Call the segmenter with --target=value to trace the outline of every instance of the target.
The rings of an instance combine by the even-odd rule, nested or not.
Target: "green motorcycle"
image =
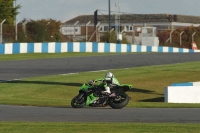
[[[104,90],[104,86],[102,81],[103,79],[101,80],[97,80],[101,82],[99,82],[92,85],[87,83],[85,83],[80,87],[79,94],[73,98],[71,102],[71,106],[74,108],[81,108],[85,106],[96,107],[104,107],[109,106],[113,108],[114,109],[120,109],[126,106],[128,103],[130,99],[130,98],[125,92],[131,89],[132,87],[132,85],[128,84],[123,84],[110,86],[111,93],[110,94],[106,93],[102,93]]]

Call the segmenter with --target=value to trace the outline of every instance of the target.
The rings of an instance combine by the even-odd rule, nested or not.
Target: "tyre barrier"
[[[158,46],[147,46],[128,44],[124,44],[108,43],[88,42],[44,42],[42,43],[6,43],[0,44],[0,54],[11,54],[30,53],[54,53],[73,52],[99,52],[103,53],[114,52],[156,52],[175,53],[191,53],[200,52],[200,50],[195,50],[183,48],[168,47]]]

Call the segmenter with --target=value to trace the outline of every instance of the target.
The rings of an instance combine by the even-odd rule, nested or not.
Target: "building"
[[[120,32],[127,37],[127,38],[130,43],[134,43],[134,40],[135,36],[139,36],[140,31],[141,27],[156,27],[157,32],[158,31],[163,30],[172,30],[177,28],[184,27],[192,26],[196,27],[200,26],[200,17],[198,16],[177,15],[169,14],[120,14],[120,18],[118,15],[111,15],[110,22],[110,26],[111,26],[110,30],[113,30],[120,29]],[[99,41],[101,35],[109,30],[109,16],[107,15],[99,15],[95,14],[93,15],[84,15],[78,16],[72,19],[67,21],[62,25],[61,32],[68,37],[72,41]],[[118,22],[120,19],[120,25]]]

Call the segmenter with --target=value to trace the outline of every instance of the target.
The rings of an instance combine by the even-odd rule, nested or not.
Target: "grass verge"
[[[171,65],[155,66],[125,69],[111,70],[115,75],[119,79],[120,83],[128,83],[133,85],[133,89],[127,92],[132,98],[127,107],[140,107],[156,108],[163,107],[161,108],[182,107],[186,108],[191,107],[195,107],[199,108],[200,104],[172,104],[164,103],[164,87],[170,85],[171,83],[199,81],[200,62],[193,62],[191,63],[187,63]],[[78,93],[79,87],[90,79],[100,78],[104,76],[105,72],[97,72],[95,73],[81,73],[73,75],[56,75],[41,77],[36,77],[27,79],[23,79],[19,81],[13,81],[4,83],[0,83],[0,104],[21,105],[48,106],[70,106],[71,99]],[[112,133],[131,133],[136,132],[138,133],[143,132],[153,133],[157,132],[162,133],[167,133],[171,132],[178,133],[189,133],[187,132],[198,133],[200,130],[200,124],[167,123],[56,123],[34,122],[0,122],[0,131],[3,133],[41,133],[79,133],[89,133],[94,132],[99,133],[103,132]],[[32,59],[45,58],[60,58],[80,56],[89,56],[104,55],[106,54],[82,53],[68,53],[66,54],[34,54],[4,55],[0,55],[0,61]]]
[[[153,123],[149,124],[145,123],[45,123],[41,122],[37,123],[32,122],[30,123],[10,122],[8,123],[0,122],[0,131],[3,133],[20,133],[24,132],[29,133],[81,133],[104,133],[102,132],[111,133],[153,133],[157,132],[162,133],[187,133],[191,132],[194,133],[198,133],[200,129],[200,124],[187,124],[167,123]]]
[[[126,93],[132,98],[127,107],[132,107],[165,108],[182,107],[184,108],[193,107],[199,108],[200,104],[172,104],[164,103],[164,87],[168,86],[172,83],[187,82],[192,82],[199,81],[200,66],[200,62],[194,62],[190,63],[186,63],[169,65],[164,65],[143,67],[124,69],[108,70],[114,73],[121,83],[133,84],[133,88]],[[0,104],[20,105],[39,106],[70,106],[71,99],[78,94],[79,87],[84,83],[91,79],[99,78],[105,76],[105,71],[103,72],[86,72],[70,75],[56,75],[24,79],[17,81],[13,81],[2,83],[0,83]]]
[[[86,53],[76,52],[78,53],[74,52],[71,52],[67,53],[37,53],[21,54],[10,54],[6,55],[0,54],[0,61],[4,61],[21,60],[26,60],[37,59],[54,58],[64,58],[73,57],[90,56],[104,56],[109,55],[126,54],[135,54],[133,53]],[[143,54],[145,53],[140,53]]]

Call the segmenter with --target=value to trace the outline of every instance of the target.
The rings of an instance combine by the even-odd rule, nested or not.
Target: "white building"
[[[194,26],[196,27],[200,26],[200,17],[196,16],[177,15],[169,14],[121,14],[120,17],[120,27],[115,27],[119,24],[116,23],[116,15],[111,15],[110,24],[110,30],[114,30],[117,28],[119,28],[121,32],[125,35],[129,42],[133,44],[139,44],[143,45],[141,44],[148,41],[144,39],[150,37],[154,37],[153,41],[156,46],[155,42],[156,43],[159,43],[158,38],[156,41],[156,32],[162,30],[171,30],[182,27]],[[105,32],[108,32],[109,28],[109,16],[107,15],[99,15],[95,14],[97,15],[84,15],[78,16],[72,19],[67,21],[63,24],[61,29],[63,34],[67,36],[72,39],[76,40],[95,41],[99,41],[98,36]],[[141,27],[148,27],[146,31],[147,31],[145,34],[144,30],[146,29]],[[139,28],[144,29],[142,30],[138,30]],[[143,39],[140,38],[143,37]]]

